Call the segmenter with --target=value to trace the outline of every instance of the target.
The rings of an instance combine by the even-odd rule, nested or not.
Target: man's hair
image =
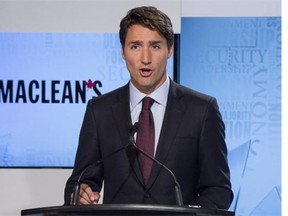
[[[154,7],[150,6],[141,6],[143,7],[139,7],[129,10],[126,16],[121,20],[120,25],[119,36],[122,47],[124,47],[127,34],[129,28],[133,25],[140,25],[156,31],[166,39],[168,48],[169,49],[173,46],[174,42],[174,34],[171,20],[170,19],[166,14]]]

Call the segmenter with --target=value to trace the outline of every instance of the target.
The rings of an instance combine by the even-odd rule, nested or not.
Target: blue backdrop
[[[228,156],[235,199],[230,209],[235,210],[237,216],[251,216],[262,215],[276,216],[281,215],[281,17],[264,17],[262,18],[182,18],[180,56],[180,83],[194,89],[216,97],[226,126],[226,140],[229,152]]]
[[[91,98],[108,92],[127,83],[129,79],[129,75],[122,57],[118,33],[36,33],[0,32],[0,167],[73,167],[78,141],[78,137],[87,101]],[[168,74],[173,78],[173,56],[169,59]]]

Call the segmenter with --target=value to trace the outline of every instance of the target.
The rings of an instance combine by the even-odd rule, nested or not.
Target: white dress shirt
[[[147,95],[141,92],[130,82],[129,88],[130,94],[130,107],[132,124],[133,124],[138,121],[139,117],[142,107],[142,99],[147,96],[153,98],[155,102],[153,104],[151,108],[153,115],[155,131],[155,138],[154,153],[155,155],[156,151],[162,126],[164,116],[167,102],[169,89],[170,81],[168,75],[164,83],[157,89],[152,93],[149,95]]]

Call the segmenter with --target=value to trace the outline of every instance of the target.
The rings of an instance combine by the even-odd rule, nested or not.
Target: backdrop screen
[[[202,92],[216,97],[226,128],[226,141],[228,148],[228,155],[234,199],[230,209],[235,211],[237,216],[261,216],[266,215],[281,216],[281,210],[281,17],[267,17],[207,18],[182,18],[180,57],[180,83]]]
[[[120,42],[116,33],[0,33],[0,163],[0,167],[73,167],[79,133],[87,101],[91,98],[108,92],[127,83],[129,79],[129,74],[122,58]],[[173,79],[173,56],[168,63],[168,74]]]

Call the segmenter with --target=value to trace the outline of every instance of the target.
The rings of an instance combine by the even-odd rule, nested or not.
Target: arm
[[[231,203],[233,198],[233,194],[231,190],[230,175],[227,159],[227,149],[225,141],[225,127],[220,113],[218,107],[216,100],[214,98],[210,100],[210,106],[208,107],[204,116],[200,139],[199,150],[199,170],[198,193],[198,197],[190,203],[193,205],[199,205],[203,207],[212,208],[228,209]]]
[[[80,133],[78,149],[77,150],[74,168],[72,174],[68,180],[66,184],[65,193],[65,205],[69,205],[71,202],[71,193],[72,195],[74,185],[77,181],[81,173],[84,169],[90,165],[92,165],[101,158],[98,141],[97,127],[94,113],[92,107],[92,100],[90,100],[87,105],[86,111]],[[95,195],[96,196],[89,201],[95,202],[93,201],[97,200],[98,195],[93,193],[101,190],[103,178],[102,169],[102,164],[98,164],[86,170],[81,179],[82,183],[87,183],[83,186],[81,183],[82,192],[88,190],[87,196],[84,194],[85,197]],[[90,187],[87,189],[86,185]],[[81,196],[81,190],[80,193]]]

